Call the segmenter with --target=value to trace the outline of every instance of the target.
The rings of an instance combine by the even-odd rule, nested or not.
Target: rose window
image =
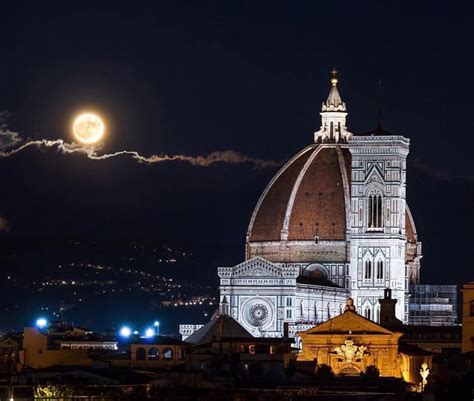
[[[258,303],[253,305],[250,309],[250,320],[253,326],[261,326],[265,321],[268,317],[268,310],[266,306]]]

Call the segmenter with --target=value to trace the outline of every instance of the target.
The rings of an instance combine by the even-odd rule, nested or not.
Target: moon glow
[[[74,120],[73,127],[73,132],[74,136],[77,140],[83,144],[90,145],[94,144],[100,141],[104,134],[105,130],[105,126],[101,118],[95,114],[91,113],[85,113],[80,115]]]

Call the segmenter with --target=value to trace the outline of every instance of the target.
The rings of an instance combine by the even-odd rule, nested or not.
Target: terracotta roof
[[[271,181],[263,193],[253,213],[249,226],[247,239],[249,243],[268,242],[284,240],[297,241],[314,241],[316,235],[320,240],[345,241],[349,216],[346,215],[346,205],[350,203],[351,171],[351,155],[347,146],[336,144],[314,144],[304,149],[289,161],[276,175]],[[407,205],[406,220],[406,228],[407,242],[417,243],[416,227]],[[347,187],[345,192],[345,183]]]
[[[411,212],[408,206],[409,205],[406,205],[405,224],[406,234],[407,238],[407,242],[414,243],[418,242],[417,241],[417,236],[416,229]]]
[[[312,147],[308,147],[301,152],[294,158],[285,165],[270,183],[262,196],[261,200],[254,213],[255,216],[250,238],[251,241],[259,241],[280,240],[281,232],[285,215],[286,209],[291,192],[299,173],[311,154]]]
[[[304,150],[285,165],[270,183],[264,192],[255,210],[249,229],[249,241],[280,241],[283,231],[287,230],[289,240],[314,240],[315,236],[323,240],[346,240],[346,203],[350,199],[345,199],[343,173],[348,184],[350,181],[350,154],[348,149],[339,145],[312,145]],[[288,212],[287,226],[285,226],[285,216]]]
[[[220,329],[222,338],[223,337],[253,338],[253,336],[234,319],[232,317],[225,315],[221,315],[215,319],[213,319],[197,331],[185,339],[185,342],[198,346],[211,343],[216,336],[218,331],[217,324],[222,324]]]

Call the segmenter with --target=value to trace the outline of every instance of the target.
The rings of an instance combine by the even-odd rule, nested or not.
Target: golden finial
[[[334,67],[333,70],[331,72],[331,78],[330,83],[331,81],[332,86],[336,86],[338,82],[337,73],[336,69]]]

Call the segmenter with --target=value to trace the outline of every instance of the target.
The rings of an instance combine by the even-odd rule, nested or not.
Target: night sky
[[[470,2],[239,2],[235,1],[138,3],[134,2],[78,2],[48,6],[48,2],[13,2],[2,5],[0,16],[0,109],[11,113],[7,126],[25,139],[71,139],[71,120],[80,110],[94,109],[107,119],[108,133],[102,153],[134,149],[145,155],[161,153],[203,155],[220,150],[231,150],[257,158],[284,161],[310,143],[320,123],[319,110],[329,91],[329,71],[335,66],[339,72],[339,90],[349,110],[348,127],[354,134],[366,132],[377,125],[378,87],[382,80],[383,128],[410,137],[407,196],[423,245],[422,280],[427,283],[460,283],[472,279],[474,176],[471,152],[474,144],[473,100],[474,90],[472,45],[474,13]],[[0,204],[1,238],[60,238],[157,239],[209,250],[209,269],[243,260],[245,233],[253,207],[276,168],[258,169],[249,164],[199,167],[176,161],[145,166],[126,156],[102,161],[89,160],[82,154],[63,155],[55,150],[28,149],[13,157],[0,160],[1,193]]]

